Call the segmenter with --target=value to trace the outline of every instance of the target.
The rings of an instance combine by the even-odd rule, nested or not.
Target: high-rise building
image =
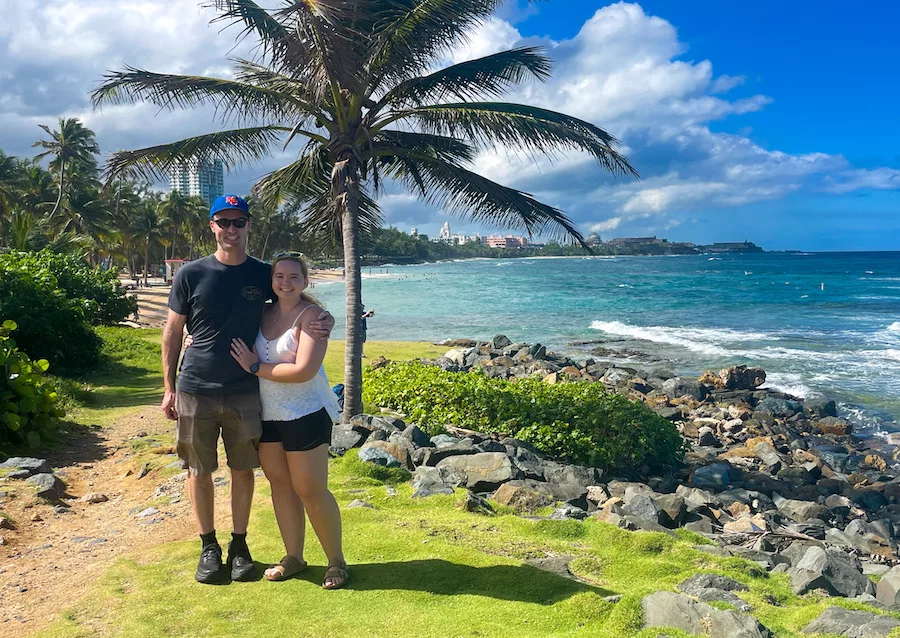
[[[216,198],[225,194],[224,187],[224,166],[222,160],[218,159],[212,161],[206,160],[188,165],[181,165],[173,169],[170,180],[170,189],[189,196],[201,196],[209,203],[213,202]]]

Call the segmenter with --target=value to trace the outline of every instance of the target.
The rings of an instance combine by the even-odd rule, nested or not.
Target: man
[[[216,583],[223,579],[222,550],[217,541],[214,526],[214,492],[212,474],[217,468],[217,447],[221,431],[231,475],[231,504],[233,531],[226,561],[234,581],[254,580],[255,568],[246,541],[246,535],[254,488],[254,471],[258,466],[257,446],[261,431],[258,379],[244,371],[230,353],[232,338],[239,337],[249,344],[256,339],[263,304],[273,297],[270,266],[246,254],[247,236],[252,223],[249,207],[245,200],[232,194],[217,198],[210,210],[210,227],[215,236],[217,248],[214,254],[184,265],[174,277],[168,304],[169,310],[162,343],[162,356],[165,390],[161,408],[169,420],[177,420],[176,437],[178,455],[189,470],[187,482],[190,499],[202,542],[201,556],[195,578],[202,583]],[[335,322],[329,313],[322,313],[315,327],[319,336],[327,338]],[[176,373],[185,324],[193,338],[193,344],[186,352],[176,379]]]

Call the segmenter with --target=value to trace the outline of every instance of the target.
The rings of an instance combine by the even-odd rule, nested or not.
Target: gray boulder
[[[770,414],[775,417],[784,418],[788,418],[802,411],[804,406],[799,402],[786,399],[782,399],[770,396],[762,400],[756,407],[756,411]]]
[[[678,485],[675,494],[684,499],[688,511],[692,512],[704,507],[709,508],[721,508],[723,504],[722,500],[717,496],[708,491],[702,489],[689,487],[685,485]]]
[[[823,634],[843,636],[850,638],[886,638],[893,629],[900,626],[900,620],[887,616],[880,616],[873,613],[861,611],[853,611],[839,607],[829,607],[801,631],[810,634]]]
[[[727,591],[748,591],[749,587],[733,579],[722,575],[709,573],[699,573],[687,579],[677,586],[680,591],[689,595],[694,595],[701,590],[706,589],[717,589]]]
[[[623,507],[623,513],[627,516],[643,520],[648,520],[657,523],[661,523],[662,511],[656,502],[650,497],[644,494],[632,494],[631,498],[627,498]]]
[[[53,473],[48,460],[29,457],[12,457],[0,464],[0,469],[17,470],[25,472],[18,478],[25,478],[37,474]]]
[[[432,447],[433,445],[431,438],[416,425],[412,425],[405,429],[400,436],[409,441],[416,447]]]
[[[546,482],[559,483],[589,485],[594,485],[599,481],[601,472],[594,468],[575,465],[564,465],[548,461],[543,462],[543,472]]]
[[[718,375],[722,387],[727,390],[753,390],[765,383],[766,377],[765,371],[761,368],[749,368],[743,364],[720,371]]]
[[[438,446],[434,448],[427,448],[423,458],[423,465],[435,466],[445,459],[457,456],[474,455],[478,453],[472,440],[467,438],[448,446]]]
[[[775,505],[779,512],[798,522],[804,522],[813,519],[823,519],[828,517],[828,508],[816,502],[782,498],[778,493],[773,493],[772,498]]]
[[[332,438],[329,451],[339,456],[343,456],[349,450],[360,446],[366,441],[367,435],[350,426],[344,425],[335,425],[332,429]]]
[[[754,447],[753,452],[766,466],[771,473],[776,474],[784,466],[784,462],[781,457],[771,445],[765,442],[760,442]]]
[[[466,478],[465,487],[477,492],[484,492],[496,490],[503,483],[520,478],[520,471],[513,464],[507,455],[503,453],[492,452],[460,456],[455,456],[444,459],[437,464],[438,469],[460,472],[464,474]]]
[[[735,481],[738,475],[735,469],[728,462],[720,462],[696,468],[691,478],[691,483],[693,486],[705,489],[723,490]]]
[[[388,467],[403,467],[403,462],[385,450],[377,447],[365,447],[360,450],[359,455],[360,460],[377,465]]]
[[[707,397],[708,393],[707,387],[695,380],[680,377],[677,377],[666,380],[662,385],[662,392],[670,397],[675,398],[686,396],[690,396],[698,401],[702,401]]]
[[[583,486],[571,484],[557,484],[525,479],[511,481],[502,485],[494,495],[493,500],[499,504],[508,506],[520,511],[528,511],[551,505],[557,502],[567,503],[586,510],[587,506],[587,489]]]
[[[878,583],[876,590],[876,598],[882,604],[893,609],[900,609],[900,568],[895,567],[885,574]]]
[[[512,342],[504,335],[500,334],[494,336],[491,345],[494,350],[501,350],[506,347],[511,345]]]
[[[32,485],[36,488],[36,496],[50,500],[58,500],[63,496],[65,487],[61,480],[51,473],[39,473],[27,478],[26,482]]]
[[[460,442],[462,439],[446,434],[439,434],[430,438],[430,441],[432,445],[438,448],[442,448],[452,446]]]
[[[835,401],[827,399],[823,397],[817,397],[815,398],[809,398],[804,400],[804,407],[806,412],[812,416],[819,417],[837,417],[837,409]]]
[[[444,483],[440,472],[437,468],[421,466],[417,468],[413,476],[412,484],[413,490],[412,498],[426,498],[438,494],[453,494],[455,489]]]
[[[687,596],[671,592],[656,592],[645,597],[641,602],[644,613],[644,627],[671,627],[689,634],[709,636],[709,638],[771,638],[771,632],[751,616],[732,611],[719,610],[705,603],[697,601]]]
[[[838,550],[821,548],[813,546],[809,548],[803,557],[789,572],[794,593],[801,595],[816,589],[822,589],[834,596],[853,597],[866,593],[874,593],[873,583],[863,574],[861,565],[857,559]]]
[[[673,528],[679,527],[684,523],[688,512],[685,499],[675,494],[663,494],[655,498],[656,503],[662,511],[664,518],[660,521],[665,525]]]

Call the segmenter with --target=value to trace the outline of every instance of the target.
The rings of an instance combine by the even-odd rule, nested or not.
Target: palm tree
[[[172,235],[168,240],[168,245],[173,246],[173,257],[174,255],[174,247],[179,233],[184,230],[191,212],[190,208],[191,204],[190,197],[176,190],[171,190],[160,204],[159,212],[163,219],[167,221],[172,231]]]
[[[22,184],[22,172],[20,163],[16,157],[7,155],[0,149],[0,225],[6,217],[6,211],[10,209],[14,204],[19,195]]]
[[[144,262],[143,271],[144,287],[148,285],[149,265],[149,256],[152,248],[161,246],[162,242],[169,230],[169,226],[166,220],[161,217],[158,211],[158,202],[148,199],[140,204],[131,221],[130,230],[136,241],[143,248]]]
[[[613,174],[636,175],[610,134],[590,123],[548,109],[494,101],[512,86],[529,78],[547,80],[552,64],[539,47],[517,48],[430,72],[472,28],[491,16],[502,0],[317,0],[313,2],[283,1],[281,10],[267,11],[251,0],[213,0],[207,4],[220,12],[214,21],[234,24],[258,40],[257,60],[234,59],[234,79],[162,74],[131,67],[107,74],[92,95],[94,105],[149,102],[164,108],[214,105],[223,122],[236,127],[144,149],[114,153],[106,166],[109,178],[128,168],[158,180],[179,163],[221,157],[229,167],[258,161],[296,140],[302,140],[296,161],[265,176],[254,189],[262,200],[299,210],[306,235],[342,244],[346,279],[345,420],[361,411],[361,287],[359,239],[381,225],[382,218],[376,198],[386,177],[408,188],[429,204],[494,225],[523,228],[530,234],[564,236],[585,245],[574,223],[561,211],[515,189],[499,185],[471,170],[477,150],[502,146],[551,157],[561,151],[585,151]]]
[[[185,225],[185,229],[189,236],[189,250],[188,259],[193,261],[194,257],[195,248],[201,240],[204,231],[209,228],[209,212],[210,206],[201,196],[192,196],[188,198],[188,207],[186,212]]]
[[[32,145],[46,150],[36,156],[38,160],[50,155],[55,156],[50,168],[56,168],[58,175],[58,194],[56,202],[50,214],[51,218],[55,215],[60,207],[65,189],[65,174],[67,167],[73,162],[79,162],[85,165],[95,165],[94,155],[99,154],[100,150],[96,142],[94,132],[87,128],[77,118],[59,118],[59,129],[55,132],[46,125],[38,125],[50,136],[51,140],[39,140]]]

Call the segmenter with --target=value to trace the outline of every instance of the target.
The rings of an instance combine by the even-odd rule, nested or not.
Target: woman
[[[305,569],[307,564],[303,559],[305,525],[304,509],[328,559],[323,588],[338,589],[347,584],[348,574],[341,546],[341,520],[337,502],[327,486],[328,456],[333,421],[338,415],[335,395],[331,392],[322,364],[327,348],[327,340],[317,339],[310,334],[309,325],[319,313],[316,300],[304,292],[309,283],[307,266],[301,253],[277,254],[272,263],[272,286],[278,300],[264,310],[256,342],[252,348],[238,338],[233,340],[231,354],[246,371],[259,377],[263,430],[259,446],[259,457],[262,468],[271,485],[273,507],[287,553],[280,563],[265,571],[265,577],[272,581],[284,580]]]

